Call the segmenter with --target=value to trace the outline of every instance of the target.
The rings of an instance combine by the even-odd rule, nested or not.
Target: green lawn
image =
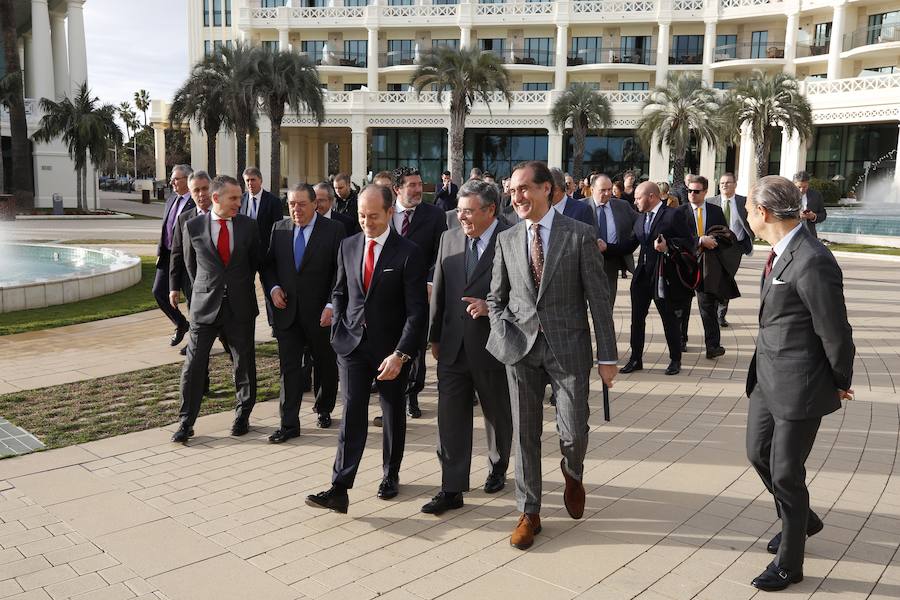
[[[900,248],[887,247],[861,244],[830,243],[826,246],[831,250],[836,251],[888,255],[900,255]],[[769,247],[769,244],[760,240],[755,240],[755,246]]]
[[[155,265],[156,257],[142,256],[142,277],[139,283],[131,287],[109,295],[73,303],[6,313],[0,313],[0,336],[46,329],[87,322],[136,313],[156,308],[156,304],[151,291],[156,269]]]

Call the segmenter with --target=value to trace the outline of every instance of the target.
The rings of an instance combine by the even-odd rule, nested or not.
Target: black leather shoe
[[[236,436],[240,436],[244,435],[249,432],[249,419],[237,418],[233,423],[231,430],[231,435]]]
[[[330,414],[326,413],[320,413],[317,418],[317,424],[318,428],[322,428],[323,429],[328,428],[332,425],[332,420]]]
[[[268,442],[275,444],[279,444],[284,442],[292,438],[300,436],[298,431],[286,431],[282,429],[278,429],[272,434],[268,438]]]
[[[187,322],[177,326],[173,335],[170,340],[170,346],[174,347],[181,343],[189,329]]]
[[[708,349],[706,353],[706,359],[714,359],[727,353],[724,347],[719,346],[714,348]]]
[[[492,494],[496,493],[504,489],[506,480],[505,479],[505,475],[492,474],[488,475],[483,488],[485,493]]]
[[[413,396],[409,396],[407,406],[407,415],[412,418],[417,419],[422,416],[422,412],[419,407],[417,397]]]
[[[752,580],[751,585],[763,591],[779,591],[785,589],[791,584],[803,581],[803,572],[793,572],[789,570],[780,568],[773,562],[768,565],[764,572]]]
[[[824,523],[817,515],[813,521],[811,518],[807,528],[807,536],[812,537],[824,529]],[[779,531],[768,543],[766,549],[771,554],[777,554],[783,534]]]
[[[399,491],[399,479],[395,476],[385,476],[378,488],[377,497],[384,500],[392,499],[398,495]]]
[[[719,317],[718,321],[720,328],[728,328],[731,324],[726,320],[724,316],[723,317]]]
[[[171,438],[171,442],[177,443],[186,444],[189,438],[194,435],[194,430],[191,428],[180,427]]]
[[[372,424],[376,427],[382,427],[383,425],[383,417],[384,416],[380,415],[378,416],[373,418]]]
[[[441,491],[429,502],[421,507],[421,512],[427,514],[439,515],[449,510],[458,509],[463,506],[463,497],[462,493],[452,493]]]
[[[671,376],[679,374],[681,370],[681,362],[672,360],[665,371],[665,375]]]
[[[349,498],[346,490],[339,489],[333,485],[329,490],[315,494],[307,496],[305,503],[310,507],[327,509],[338,513],[347,514],[349,503]]]
[[[184,346],[179,350],[179,354],[182,356],[186,356],[186,346]]]
[[[643,370],[642,361],[638,360],[630,359],[626,364],[626,365],[619,369],[620,373],[628,374],[633,372]]]

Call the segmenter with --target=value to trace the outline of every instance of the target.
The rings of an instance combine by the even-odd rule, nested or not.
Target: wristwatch
[[[393,355],[398,357],[404,364],[411,360],[410,356],[398,350],[393,351]]]

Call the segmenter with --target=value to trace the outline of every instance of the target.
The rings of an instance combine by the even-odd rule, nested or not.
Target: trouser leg
[[[631,290],[631,333],[630,337],[631,351],[631,358],[635,360],[641,360],[643,354],[645,339],[646,318],[647,318],[650,304],[653,296],[651,286],[642,278],[635,277],[632,281]]]
[[[182,371],[180,388],[182,401],[179,413],[179,419],[183,427],[192,428],[199,413],[206,380],[208,376],[209,355],[218,329],[215,325],[207,325],[192,323],[190,327],[185,359]]]
[[[479,398],[485,424],[486,438],[488,449],[488,466],[492,474],[500,476],[505,475],[508,469],[513,436],[512,417],[508,382],[505,370],[497,369],[472,371],[472,375]]]
[[[365,446],[368,428],[368,409],[371,383],[376,373],[376,366],[358,349],[347,356],[338,356],[338,367],[341,382],[343,405],[343,412],[332,478],[332,483],[352,489]]]
[[[169,283],[168,260],[165,260],[166,268],[164,269],[157,268],[152,288],[153,295],[160,309],[172,323],[173,325],[184,328],[188,326],[187,320],[179,309],[172,307],[169,300]]]
[[[706,349],[709,350],[721,346],[721,336],[718,318],[716,311],[717,301],[715,295],[697,291],[697,300],[699,311],[703,325]]]
[[[257,391],[257,381],[255,351],[255,318],[238,319],[231,310],[229,302],[225,299],[222,306],[218,321],[225,332],[230,346],[233,363],[234,380],[236,391],[236,400],[235,415],[237,419],[248,419],[256,401]]]
[[[473,399],[475,391],[473,379],[474,373],[469,370],[466,362],[458,357],[455,363],[438,362],[437,368],[438,380],[438,441],[437,454],[442,468],[442,490],[446,492],[463,492],[470,490],[470,475],[472,455],[473,421]]]
[[[302,329],[296,322],[289,330],[275,330],[278,346],[281,381],[281,388],[279,408],[280,414],[280,429],[286,434],[299,433],[300,429],[299,415],[303,392],[301,357],[305,342]]]

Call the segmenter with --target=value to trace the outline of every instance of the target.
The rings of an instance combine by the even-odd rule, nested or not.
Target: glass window
[[[437,5],[455,5],[459,3],[459,1],[457,0],[432,0],[432,4]]]
[[[675,64],[702,64],[704,39],[704,35],[673,35],[672,50],[670,58],[670,63]]]
[[[210,0],[203,0],[203,27],[210,27]]]
[[[412,89],[408,83],[387,83],[387,91],[398,92],[404,91],[408,91]]]
[[[354,91],[358,90],[362,88],[364,84],[360,83],[345,83],[344,86],[344,91]]]
[[[225,26],[232,26],[231,17],[231,0],[225,0],[225,12],[224,10],[225,18]]]
[[[440,180],[440,173],[446,167],[447,157],[447,131],[443,129],[373,129],[371,138],[370,170],[375,171],[395,169],[399,164],[418,168],[428,189],[436,182]]]
[[[524,51],[522,57],[518,62],[525,64],[534,64],[548,66],[553,65],[553,38],[525,38],[524,43]]]
[[[388,4],[391,5],[413,5],[413,0],[389,0]]]
[[[768,36],[768,31],[754,31],[751,35],[751,39],[750,58],[756,59],[757,58],[764,58],[767,56]]]
[[[208,40],[204,40],[204,56],[208,56],[207,57],[212,55],[212,41]]]
[[[734,86],[734,81],[715,81],[713,85],[714,89],[726,90]]]
[[[523,91],[550,91],[550,83],[544,82],[528,82],[523,84]]]
[[[869,16],[868,21],[867,44],[879,43],[883,41],[895,41],[900,38],[900,11],[893,11]]]
[[[568,60],[569,66],[585,64],[597,64],[601,62],[600,60],[602,44],[602,37],[573,37],[571,41],[571,48]]]
[[[474,166],[491,173],[498,179],[509,176],[514,165],[523,160],[547,160],[548,152],[548,138],[545,130],[506,130],[466,129],[464,141],[464,167],[466,173]]]
[[[460,39],[432,39],[432,47],[435,48],[443,47],[450,48],[455,50],[459,48]]]
[[[817,23],[814,28],[813,43],[815,45],[820,46],[828,44],[831,36],[832,22],[826,22],[824,23]]]
[[[213,25],[218,27],[222,25],[222,0],[213,0]]]
[[[737,36],[729,34],[727,35],[717,35],[716,41],[715,60],[732,59],[736,58],[737,40]]]
[[[277,52],[279,49],[279,41],[262,41],[262,47],[267,50],[271,52]]]
[[[627,62],[639,64],[649,64],[651,45],[651,36],[622,36],[621,41],[621,62]]]
[[[619,91],[647,91],[649,88],[649,82],[619,82],[618,87]]]
[[[367,4],[367,0],[344,0],[344,6],[366,6]]]
[[[261,0],[261,7],[266,8],[273,8],[282,7],[286,5],[286,0]]]
[[[505,47],[505,38],[482,38],[478,40],[479,42],[479,49],[483,51],[492,51],[499,55],[502,55]]]
[[[586,138],[584,161],[584,167],[586,171],[596,170],[615,178],[631,168],[639,173],[646,173],[649,169],[649,150],[645,151],[644,147],[634,132],[626,130],[610,130],[604,136],[591,135]],[[565,144],[564,161],[565,169],[571,172],[573,168],[574,140],[572,135],[567,134],[564,140]]]
[[[344,58],[340,60],[343,66],[367,67],[367,40],[344,40]]]
[[[223,41],[221,40],[215,40],[213,43],[213,51],[216,55],[220,56],[222,51],[223,45]]]
[[[324,52],[325,40],[301,40],[301,54],[307,56],[315,65],[321,65]]]
[[[386,66],[406,65],[413,64],[415,55],[415,51],[414,40],[388,40],[388,46]]]

